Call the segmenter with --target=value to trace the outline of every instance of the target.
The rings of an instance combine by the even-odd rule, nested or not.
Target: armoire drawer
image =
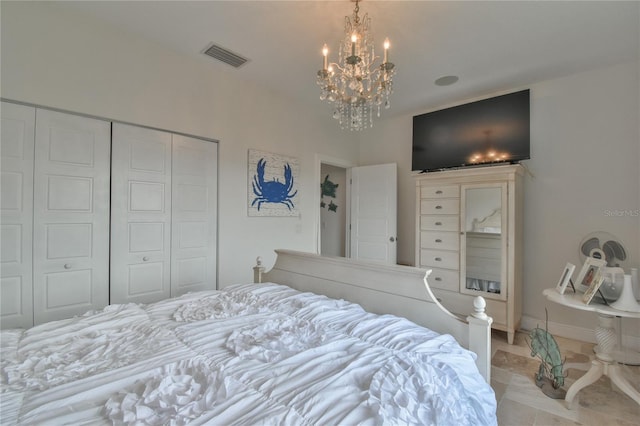
[[[420,203],[420,213],[423,215],[446,215],[448,214],[457,216],[459,213],[459,206],[460,202],[459,199],[423,199]]]
[[[491,281],[501,282],[502,260],[499,258],[484,258],[467,256],[466,273],[467,278],[473,278]],[[506,292],[506,289],[502,290]]]
[[[449,185],[447,186],[422,186],[420,191],[421,195],[421,198],[459,198],[459,192],[460,190],[458,185]]]
[[[496,248],[500,250],[501,244],[502,235],[500,234],[485,232],[474,232],[470,231],[466,233],[467,242],[468,246],[479,247]]]
[[[420,220],[420,229],[423,231],[453,231],[457,232],[459,229],[459,217],[450,215],[421,215]]]
[[[459,242],[460,238],[458,232],[444,231],[422,231],[420,235],[420,240],[421,248],[441,250],[451,250],[458,251],[460,246]]]
[[[432,272],[427,279],[428,284],[432,288],[436,288],[448,290],[453,291],[459,291],[459,272],[455,270],[436,268],[431,268]]]
[[[427,249],[422,249],[420,252],[420,266],[426,268],[441,268],[459,270],[459,252]]]

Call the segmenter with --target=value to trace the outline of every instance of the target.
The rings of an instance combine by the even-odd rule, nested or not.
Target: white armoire
[[[216,288],[217,177],[217,143],[187,136],[3,101],[0,110],[1,119],[0,234],[0,327],[5,328],[23,327],[82,314],[89,310],[102,308],[110,303],[135,302],[150,302],[196,290]]]
[[[428,281],[434,293],[445,307],[455,313],[464,314],[475,296],[482,295],[487,302],[486,311],[493,319],[492,327],[506,332],[508,342],[512,344],[522,316],[523,218],[523,166],[516,164],[485,167],[456,169],[421,174],[416,177],[416,266],[433,270]]]

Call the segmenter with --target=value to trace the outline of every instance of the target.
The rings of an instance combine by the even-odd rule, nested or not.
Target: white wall
[[[532,123],[531,160],[524,162],[533,175],[525,177],[524,290],[524,305],[525,325],[544,324],[545,306],[549,312],[550,330],[566,334],[576,331],[587,334],[579,337],[592,339],[591,328],[596,322],[594,315],[575,311],[551,304],[542,295],[542,289],[555,286],[566,261],[580,266],[578,246],[583,237],[593,231],[607,231],[619,237],[624,242],[629,258],[628,266],[640,266],[640,153],[639,62],[634,62],[572,75],[531,85],[531,111]],[[375,124],[374,130],[361,134],[359,161],[362,165],[393,161],[398,162],[399,180],[399,237],[398,260],[414,262],[415,220],[415,184],[411,174],[412,115],[426,112],[416,110],[413,114],[381,121]],[[640,321],[624,320],[623,329],[624,334],[640,336]]]
[[[626,247],[629,267],[640,265],[640,203],[639,168],[640,134],[638,122],[640,116],[639,99],[639,63],[635,62],[577,74],[532,85],[532,159],[527,163],[534,176],[525,180],[525,265],[524,314],[544,321],[546,306],[551,322],[587,327],[596,325],[594,315],[576,312],[548,303],[541,294],[542,289],[556,283],[566,262],[574,263],[580,268],[578,245],[587,234],[594,231],[607,231],[621,239]],[[640,321],[624,320],[622,331],[626,334],[640,336]],[[613,212],[635,212],[629,215],[613,216]]]
[[[102,23],[93,18],[46,3],[21,2],[17,3],[3,1],[1,7],[1,97],[9,99],[219,140],[219,282],[222,286],[252,279],[252,267],[258,254],[263,256],[267,267],[276,259],[272,249],[280,247],[315,252],[315,220],[318,202],[314,198],[316,184],[314,154],[329,155],[354,161],[357,156],[357,145],[334,124],[329,114],[323,119],[312,113],[305,115],[303,107],[240,79],[236,70],[192,60],[137,36]],[[248,218],[247,213],[247,152],[250,148],[299,157],[300,161],[300,218]]]

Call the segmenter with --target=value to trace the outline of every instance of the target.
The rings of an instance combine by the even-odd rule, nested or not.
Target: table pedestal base
[[[596,359],[592,361],[592,367],[568,389],[565,399],[570,409],[575,407],[573,401],[578,392],[582,389],[590,385],[596,381],[603,375],[608,376],[613,384],[630,397],[640,406],[640,393],[624,378],[621,366],[616,363],[606,363]]]
[[[598,325],[595,330],[596,339],[600,350],[596,355],[596,358],[592,361],[591,368],[568,389],[565,399],[570,409],[574,407],[573,400],[579,391],[595,382],[603,375],[608,376],[613,384],[617,385],[619,389],[633,399],[636,403],[640,405],[640,394],[624,377],[621,366],[616,362],[612,354],[616,344],[616,337],[613,322],[614,317],[610,315],[599,314],[598,319]]]

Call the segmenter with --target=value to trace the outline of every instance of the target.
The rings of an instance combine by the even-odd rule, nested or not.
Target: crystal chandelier
[[[317,72],[317,84],[321,87],[320,99],[329,101],[333,108],[333,117],[339,121],[342,129],[361,130],[373,126],[373,110],[379,118],[381,106],[388,110],[390,106],[389,97],[392,92],[392,79],[395,72],[393,63],[388,61],[389,39],[384,40],[384,56],[382,61],[378,66],[374,63],[381,58],[375,55],[371,31],[371,20],[366,13],[363,18],[359,18],[359,0],[355,0],[355,8],[352,17],[345,16],[345,37],[340,45],[338,63],[329,63],[328,58],[329,51],[326,43],[323,47],[323,69]]]

